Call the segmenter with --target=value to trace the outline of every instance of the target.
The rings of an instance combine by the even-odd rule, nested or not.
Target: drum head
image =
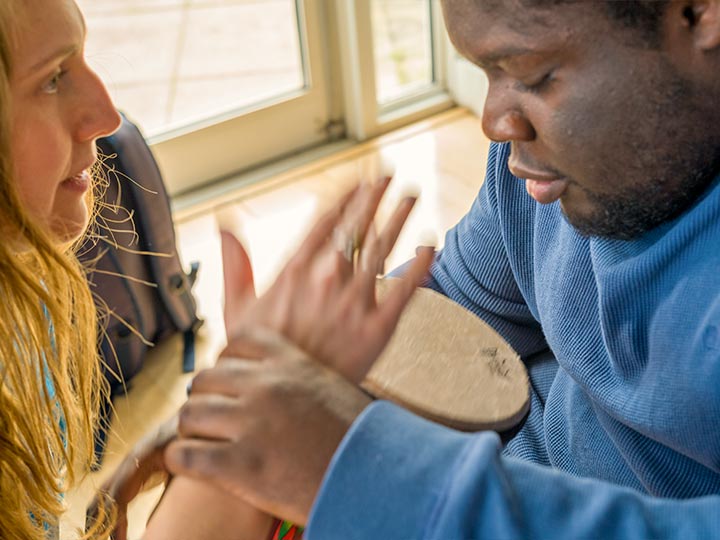
[[[506,431],[520,423],[529,409],[529,388],[527,372],[517,353],[488,325],[472,313],[435,291],[419,288],[414,294],[401,318],[391,341],[362,384],[363,388],[377,398],[391,400],[427,418],[454,428],[469,431],[489,430]],[[397,279],[387,278],[378,281],[378,302],[396,284]]]

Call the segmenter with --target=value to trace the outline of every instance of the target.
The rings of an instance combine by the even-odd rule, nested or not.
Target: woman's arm
[[[201,482],[183,477],[177,477],[172,480],[158,506],[150,519],[143,540],[265,540],[269,538],[274,519],[268,515],[256,509],[241,499],[235,498],[215,487]]]

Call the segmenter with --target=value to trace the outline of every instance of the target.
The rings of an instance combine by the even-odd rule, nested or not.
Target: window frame
[[[447,88],[447,54],[449,43],[444,27],[439,0],[430,0],[433,73],[434,82],[426,88],[384,105],[378,103],[376,89],[373,37],[371,18],[371,6],[369,0],[348,0],[337,3],[337,23],[340,34],[346,37],[340,44],[340,49],[343,79],[347,82],[344,94],[346,121],[349,135],[359,141],[374,137],[453,106],[454,102]]]
[[[284,158],[297,165],[297,155],[342,139],[360,142],[450,108],[456,104],[448,88],[449,52],[452,48],[445,32],[439,0],[430,0],[433,67],[433,83],[424,89],[382,106],[377,103],[371,9],[369,0],[295,0],[298,8],[299,32],[306,76],[306,89],[179,129],[166,132],[149,140],[172,195],[186,194],[228,182],[234,182],[245,173],[253,176],[255,183],[263,179],[251,173]]]
[[[280,155],[292,153],[324,143],[328,137],[325,129],[330,117],[330,96],[326,38],[323,31],[325,27],[324,17],[318,0],[294,0],[297,8],[301,61],[305,75],[305,87],[289,93],[176,129],[170,130],[149,138],[149,142],[166,180],[171,193],[185,192],[270,161]]]

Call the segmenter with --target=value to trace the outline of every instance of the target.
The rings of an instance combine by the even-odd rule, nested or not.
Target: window
[[[148,136],[157,135],[174,128],[181,128],[235,111],[246,109],[303,89],[306,85],[298,23],[298,7],[294,0],[265,0],[261,2],[155,1],[79,0],[90,27],[88,47],[92,58],[117,103],[143,126]],[[91,52],[105,50],[111,44],[110,52]]]
[[[361,140],[451,104],[444,87],[442,37],[437,0],[78,0],[88,25],[87,57],[106,83],[119,108],[140,124],[150,141],[167,180],[170,192],[177,194],[277,158],[319,145],[339,135]]]
[[[428,88],[434,83],[434,69],[432,29],[432,7],[430,2],[419,0],[372,0],[372,22],[377,103],[381,106]]]

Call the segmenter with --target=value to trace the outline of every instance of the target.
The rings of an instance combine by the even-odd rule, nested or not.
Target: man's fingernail
[[[394,161],[390,157],[385,155],[381,155],[380,160],[379,173],[381,177],[387,182],[395,175],[396,169]]]
[[[435,249],[438,243],[437,236],[436,232],[429,229],[425,229],[418,234],[418,239],[417,244],[419,248],[425,247]]]

